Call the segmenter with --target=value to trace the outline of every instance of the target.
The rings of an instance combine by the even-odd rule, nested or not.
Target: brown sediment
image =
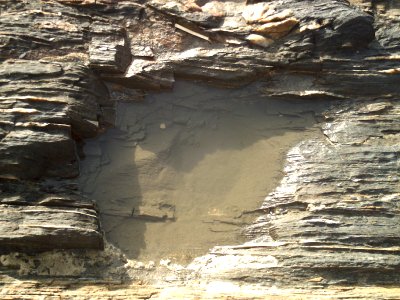
[[[117,112],[117,126],[98,139],[88,142],[86,147],[87,159],[82,162],[82,189],[98,202],[102,217],[102,221],[107,238],[132,259],[147,260],[172,259],[182,263],[190,262],[194,257],[204,254],[213,246],[235,244],[245,241],[240,231],[254,219],[254,215],[243,212],[258,210],[266,195],[276,187],[282,176],[283,161],[288,150],[304,138],[316,135],[319,131],[312,127],[315,120],[311,109],[319,108],[307,102],[291,102],[267,100],[257,95],[257,85],[238,90],[222,90],[180,81],[176,86],[174,92],[149,95],[144,103],[120,103]]]

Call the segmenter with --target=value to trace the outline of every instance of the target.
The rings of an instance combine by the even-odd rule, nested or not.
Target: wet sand
[[[169,259],[185,264],[217,245],[237,244],[245,241],[240,231],[254,219],[254,215],[242,213],[257,209],[267,194],[275,188],[281,179],[285,155],[291,147],[307,137],[319,134],[313,127],[315,121],[313,112],[322,108],[325,104],[310,102],[279,101],[267,100],[257,95],[257,84],[237,90],[224,90],[187,82],[177,82],[173,93],[150,94],[143,103],[118,103],[116,128],[109,130],[99,138],[87,142],[84,149],[86,157],[81,163],[82,175],[79,182],[83,191],[97,201],[101,214],[102,224],[108,240],[121,249],[129,258],[143,261]]]

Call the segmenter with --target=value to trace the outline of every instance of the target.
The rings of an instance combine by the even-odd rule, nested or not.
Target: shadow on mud
[[[101,219],[107,238],[130,258],[140,260],[156,260],[167,258],[188,264],[194,257],[204,254],[213,246],[239,243],[245,241],[240,231],[253,220],[251,215],[244,216],[243,212],[257,209],[266,195],[276,187],[282,177],[285,157],[288,150],[302,140],[321,133],[312,125],[316,123],[315,114],[325,109],[329,103],[322,101],[278,101],[260,97],[257,83],[240,89],[227,90],[186,82],[178,82],[173,92],[148,95],[144,103],[118,103],[116,128],[110,130],[95,140],[87,141],[84,151],[86,156],[81,165],[81,187],[84,192],[97,201],[101,212]]]

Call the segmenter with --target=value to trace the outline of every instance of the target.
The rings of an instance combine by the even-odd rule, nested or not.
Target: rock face
[[[76,140],[95,136],[98,132],[102,118],[102,109],[113,104],[109,102],[107,88],[96,79],[88,68],[80,64],[42,61],[18,60],[10,59],[0,65],[1,89],[1,139],[0,144],[1,186],[1,251],[20,249],[38,250],[60,248],[101,248],[103,243],[94,205],[92,201],[83,197],[78,191],[76,185],[68,180],[79,176],[79,160],[77,151]]]
[[[95,84],[95,80],[85,66],[78,65],[20,60],[9,60],[1,65],[0,73],[2,84],[1,88],[2,100],[2,119],[3,133],[1,154],[4,176],[28,179],[35,179],[46,175],[63,178],[70,178],[79,175],[78,158],[72,136],[87,138],[95,136],[98,131],[101,114],[100,102],[107,105],[107,90],[99,83]],[[37,165],[33,170],[29,164],[19,160],[35,161]],[[32,145],[30,149],[26,149],[25,145]]]
[[[326,137],[324,140],[309,140],[300,144],[289,152],[285,170],[286,174],[276,191],[267,196],[259,211],[261,215],[255,223],[246,229],[246,234],[253,240],[245,245],[234,247],[217,247],[207,256],[194,263],[193,267],[203,276],[214,278],[250,278],[257,281],[274,283],[285,281],[289,284],[299,283],[316,283],[324,285],[337,284],[383,284],[390,282],[398,284],[400,280],[398,273],[400,267],[398,233],[400,218],[397,212],[399,153],[398,139],[393,132],[398,132],[399,102],[379,101],[367,102],[361,101],[350,105],[346,103],[330,111],[324,117],[328,120],[320,125]],[[227,268],[226,259],[232,262]]]
[[[95,204],[80,193],[75,180],[79,173],[79,156],[83,140],[97,135],[104,127],[114,124],[114,102],[118,99],[140,100],[145,89],[170,89],[176,77],[199,79],[215,84],[229,87],[242,85],[255,80],[263,80],[262,94],[274,99],[297,99],[332,100],[332,108],[317,116],[326,139],[303,142],[289,153],[283,181],[255,213],[260,218],[244,231],[253,241],[240,246],[216,248],[207,256],[196,261],[176,277],[186,281],[199,278],[205,282],[220,280],[297,286],[328,285],[398,284],[400,280],[398,195],[400,85],[399,8],[395,1],[330,0],[300,1],[158,1],[38,1],[2,0],[0,6],[0,251],[22,250],[27,251],[62,248],[83,249],[102,249],[103,241]]]

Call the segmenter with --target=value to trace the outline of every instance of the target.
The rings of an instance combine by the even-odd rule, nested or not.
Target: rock
[[[161,208],[154,206],[142,206],[135,209],[132,215],[132,217],[150,221],[155,222],[164,222],[168,220],[171,221],[175,220],[174,209],[168,208]]]
[[[192,12],[202,12],[203,10],[196,2],[195,0],[188,0],[190,1],[185,1],[185,2],[184,6],[187,11]]]
[[[352,103],[342,103],[329,111],[321,125],[327,139],[316,139],[305,141],[291,150],[288,154],[284,177],[280,185],[274,192],[267,196],[261,208],[262,214],[255,223],[247,228],[247,233],[252,241],[239,246],[216,247],[206,256],[194,261],[190,266],[191,270],[210,280],[236,280],[244,276],[262,284],[275,285],[278,277],[280,285],[287,279],[290,286],[293,282],[312,283],[316,281],[309,278],[323,278],[324,285],[339,283],[356,285],[359,280],[381,284],[387,280],[394,282],[400,281],[397,271],[400,265],[398,254],[399,248],[397,227],[400,221],[397,209],[396,199],[399,191],[397,175],[393,176],[397,164],[398,136],[389,142],[380,143],[386,131],[385,126],[392,127],[397,132],[397,123],[399,105],[398,101],[381,103],[376,101],[363,101]],[[342,112],[345,107],[352,107],[346,112]],[[367,262],[368,270],[363,269]],[[365,227],[371,228],[367,233]],[[243,262],[247,267],[240,266]]]
[[[131,47],[131,52],[134,57],[149,58],[153,58],[155,57],[154,53],[150,47],[148,46],[133,45],[135,46]]]
[[[297,19],[292,17],[284,20],[283,21],[271,22],[258,26],[253,29],[254,32],[264,34],[270,36],[275,39],[278,39],[283,37],[287,35],[299,22]]]
[[[42,206],[30,206],[0,205],[0,218],[1,229],[0,234],[1,248],[1,252],[20,250],[26,250],[26,246],[29,245],[29,251],[37,251],[50,250],[55,248],[74,249],[103,249],[103,238],[99,228],[97,215],[95,210],[91,209],[57,208]]]
[[[376,34],[377,41],[379,44],[379,48],[390,49],[398,49],[400,42],[400,21],[397,19],[378,19],[375,25],[377,29]]]
[[[157,11],[161,12],[169,17],[181,20],[186,20],[197,25],[207,28],[213,28],[218,27],[222,20],[222,16],[215,16],[205,12],[200,8],[197,4],[195,5],[191,2],[184,4],[180,3],[177,1],[171,1],[167,2],[160,0],[152,0],[147,3],[147,5]]]
[[[93,34],[89,47],[89,59],[90,67],[103,72],[114,73],[124,73],[131,61],[131,52],[124,29],[113,26],[101,24],[96,24],[91,27],[92,36]]]
[[[261,24],[271,22],[275,22],[284,20],[289,18],[293,16],[293,13],[291,9],[284,9],[279,12],[275,10],[275,6],[270,4],[261,2],[253,5],[247,5],[242,15],[246,22],[250,24]]]
[[[111,83],[107,83],[108,89],[111,91],[110,96],[111,99],[116,102],[140,102],[144,101],[146,93],[142,90],[130,89],[118,84]],[[116,123],[111,123],[114,124]]]
[[[272,39],[268,38],[261,35],[255,34],[251,34],[246,37],[246,38],[250,43],[263,47],[268,47],[275,41]]]
[[[59,47],[71,49],[70,53],[87,54],[85,48],[85,33],[88,30],[90,18],[88,15],[83,14],[72,8],[67,7],[56,2],[48,3],[43,7],[38,1],[34,1],[21,5],[12,6],[13,14],[2,13],[1,18],[0,48],[2,53],[1,58],[3,60],[9,58],[19,58],[22,54],[24,59],[28,59],[35,60],[49,55],[58,56],[66,53],[57,49]],[[3,7],[3,11],[9,6],[13,2],[9,2]],[[55,11],[56,13],[46,12],[46,9]],[[31,26],[24,26],[29,23]]]
[[[273,22],[282,21],[286,19],[291,18],[293,15],[293,11],[290,9],[285,9],[275,14],[273,14],[267,17],[260,20],[260,23],[264,23]]]
[[[201,8],[202,11],[216,17],[225,17],[227,13],[225,11],[225,4],[218,1],[210,1],[203,5]]]
[[[282,182],[254,213],[256,220],[244,231],[251,241],[247,244],[215,248],[207,255],[168,277],[174,280],[165,290],[159,273],[130,274],[130,279],[155,277],[158,284],[155,289],[130,289],[125,285],[110,283],[110,278],[121,278],[118,272],[131,273],[122,255],[99,259],[104,254],[84,255],[74,276],[79,276],[78,283],[69,278],[64,283],[21,280],[12,268],[16,266],[8,256],[2,256],[0,274],[6,296],[36,295],[68,297],[81,295],[82,286],[87,292],[88,277],[92,286],[98,284],[93,297],[126,297],[130,296],[184,298],[226,297],[242,295],[258,297],[275,292],[288,299],[294,294],[325,297],[398,298],[398,289],[387,287],[399,284],[398,154],[399,150],[399,20],[394,1],[383,1],[378,5],[369,1],[316,0],[312,1],[291,0],[262,2],[245,6],[245,1],[200,1],[186,3],[182,1],[33,1],[1,1],[0,28],[0,235],[1,251],[41,251],[59,248],[80,248],[75,257],[81,257],[83,249],[102,249],[103,242],[95,204],[80,193],[74,178],[79,174],[80,147],[84,139],[95,137],[114,122],[114,101],[143,101],[143,90],[172,88],[175,78],[196,79],[228,87],[237,87],[261,79],[260,90],[267,98],[288,100],[298,98],[308,101],[331,101],[332,106],[325,113],[316,115],[316,127],[324,134],[320,139],[303,141],[288,154]],[[210,39],[205,40],[175,31],[175,23],[197,29]],[[158,219],[173,218],[171,211],[141,212],[138,216],[154,216]],[[211,292],[221,281],[228,292]],[[32,254],[32,266],[41,255]],[[104,291],[105,283],[117,288]],[[69,257],[65,250],[60,250],[60,257]],[[85,268],[98,265],[96,272]]]
[[[158,64],[151,60],[145,59],[135,58],[132,62],[123,76],[108,74],[103,75],[103,78],[111,82],[114,82],[125,86],[131,88],[147,89],[152,90],[156,90],[171,89],[175,80],[174,75],[171,69],[166,67],[164,64]]]
[[[274,8],[271,4],[263,2],[262,2],[255,4],[246,6],[242,14],[243,18],[249,23],[254,23],[263,22],[264,19],[275,12]]]
[[[62,177],[74,177],[79,174],[78,161],[75,144],[71,135],[79,136],[85,138],[96,135],[99,129],[98,118],[100,102],[107,105],[107,100],[100,100],[102,96],[96,97],[96,93],[101,93],[100,89],[92,95],[81,96],[76,94],[77,91],[87,91],[94,86],[90,81],[90,73],[81,66],[46,62],[33,62],[21,60],[10,60],[0,65],[0,77],[3,83],[0,89],[3,96],[1,102],[2,108],[1,126],[7,133],[0,143],[1,160],[3,165],[3,172],[8,176],[15,176],[19,178],[38,178],[47,175]],[[79,76],[87,76],[86,80]],[[37,167],[31,166],[36,163]]]
[[[53,193],[49,193],[53,185],[46,182],[45,178],[67,179],[79,176],[79,160],[75,138],[86,138],[96,135],[99,130],[98,118],[101,114],[101,106],[109,106],[113,104],[107,99],[107,89],[95,79],[90,71],[82,65],[74,63],[58,63],[42,61],[16,60],[8,60],[0,65],[1,95],[0,105],[2,114],[0,120],[3,136],[0,142],[1,192],[2,213],[0,231],[2,251],[20,249],[45,250],[57,247],[70,248],[102,248],[102,238],[93,202],[88,202],[81,196],[75,196],[73,188],[57,188]],[[91,221],[86,223],[85,219],[80,218],[87,209],[91,215]],[[60,220],[65,220],[65,226],[60,224]],[[53,207],[58,205],[59,209],[53,209]]]
[[[79,169],[78,160],[75,149],[75,144],[70,136],[70,127],[66,126],[54,126],[43,124],[45,126],[37,126],[25,123],[17,126],[4,137],[1,142],[0,151],[2,170],[2,176],[25,179],[34,179],[46,176],[55,176],[63,178],[71,178],[79,175]],[[37,166],[32,167],[32,163]],[[25,150],[29,147],[29,151]]]

